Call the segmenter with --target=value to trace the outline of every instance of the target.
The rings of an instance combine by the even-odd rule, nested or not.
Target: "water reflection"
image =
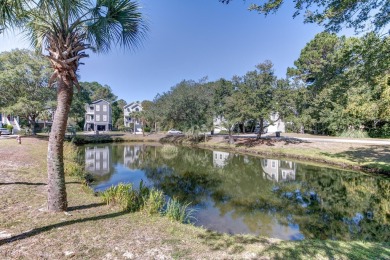
[[[226,152],[217,151],[213,151],[213,163],[214,167],[224,167],[226,164],[230,154]]]
[[[282,181],[291,181],[295,180],[296,170],[296,165],[294,162],[288,161],[279,160],[267,159],[262,159],[261,162],[261,166],[263,170],[263,177],[277,182]]]
[[[389,217],[390,207],[390,184],[389,179],[377,176],[368,176],[363,174],[301,164],[290,161],[257,158],[219,151],[214,151],[168,146],[155,146],[114,144],[109,148],[92,146],[86,149],[86,165],[95,159],[93,165],[100,164],[98,172],[95,167],[86,167],[98,177],[93,187],[97,191],[122,182],[131,182],[137,186],[141,179],[148,185],[163,190],[166,195],[191,203],[197,210],[197,225],[222,232],[233,233],[248,233],[290,240],[309,238],[324,239],[349,240],[356,239],[378,241],[386,241],[390,239]],[[105,157],[112,166],[109,173],[100,178],[102,162]],[[104,151],[109,151],[110,155],[103,155]]]
[[[109,146],[95,146],[91,147],[86,147],[85,150],[85,163],[86,171],[92,174],[100,176],[105,175],[110,173],[111,163],[111,155]]]

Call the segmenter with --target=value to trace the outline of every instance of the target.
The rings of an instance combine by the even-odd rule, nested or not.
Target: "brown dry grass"
[[[390,256],[389,244],[352,242],[332,242],[331,246],[326,242],[311,241],[299,242],[282,242],[275,240],[250,236],[232,236],[219,234],[191,226],[172,222],[161,216],[150,217],[141,212],[133,213],[125,213],[116,208],[107,206],[77,179],[66,176],[69,208],[68,213],[50,213],[46,211],[46,162],[47,140],[35,138],[23,138],[22,145],[18,145],[14,139],[0,140],[0,259],[62,259],[66,258],[79,259],[271,259],[284,259],[292,257],[296,259],[329,259],[333,258],[346,259],[353,257],[365,256],[377,258]]]

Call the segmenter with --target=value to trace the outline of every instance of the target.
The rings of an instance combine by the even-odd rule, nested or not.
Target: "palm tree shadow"
[[[22,182],[7,182],[5,183],[0,183],[0,185],[22,185],[35,186],[46,185],[46,183],[38,183]]]
[[[32,229],[32,230],[13,236],[12,237],[0,240],[0,246],[5,244],[14,242],[15,241],[25,239],[51,230],[54,229],[71,225],[78,223],[82,223],[86,222],[112,218],[118,217],[129,213],[126,211],[122,211],[120,212],[112,213],[104,215],[71,220],[58,223],[50,225]],[[95,204],[90,204],[93,205]]]
[[[82,205],[70,207],[68,207],[67,211],[74,211],[78,210],[87,209],[91,208],[98,207],[105,205],[105,203],[94,203],[92,204],[86,205]]]

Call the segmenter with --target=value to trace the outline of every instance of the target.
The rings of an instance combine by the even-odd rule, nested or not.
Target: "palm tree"
[[[138,4],[130,0],[98,0],[94,1],[84,0],[42,0],[26,11],[26,24],[27,32],[33,46],[48,57],[54,71],[48,84],[57,87],[57,106],[49,138],[47,162],[48,182],[48,211],[67,211],[67,198],[65,184],[63,154],[63,145],[69,111],[72,100],[74,84],[80,89],[76,73],[82,58],[88,57],[87,50],[104,53],[109,51],[112,45],[118,45],[125,48],[131,48],[136,47],[144,37],[147,29]]]
[[[0,34],[4,29],[18,25],[20,21],[20,17],[22,13],[23,9],[22,0],[0,0]]]

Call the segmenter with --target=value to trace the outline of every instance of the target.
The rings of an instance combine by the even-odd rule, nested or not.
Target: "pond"
[[[177,198],[183,202],[189,202],[196,211],[194,224],[215,231],[233,234],[252,234],[287,240],[320,239],[347,240],[390,241],[390,179],[385,177],[369,175],[362,173],[296,163],[292,161],[260,158],[221,151],[214,151],[182,147],[154,145],[105,144],[85,146],[85,169],[95,177],[92,186],[95,191],[101,191],[120,183],[133,183],[136,188],[141,180],[147,185],[162,190],[167,196]]]

